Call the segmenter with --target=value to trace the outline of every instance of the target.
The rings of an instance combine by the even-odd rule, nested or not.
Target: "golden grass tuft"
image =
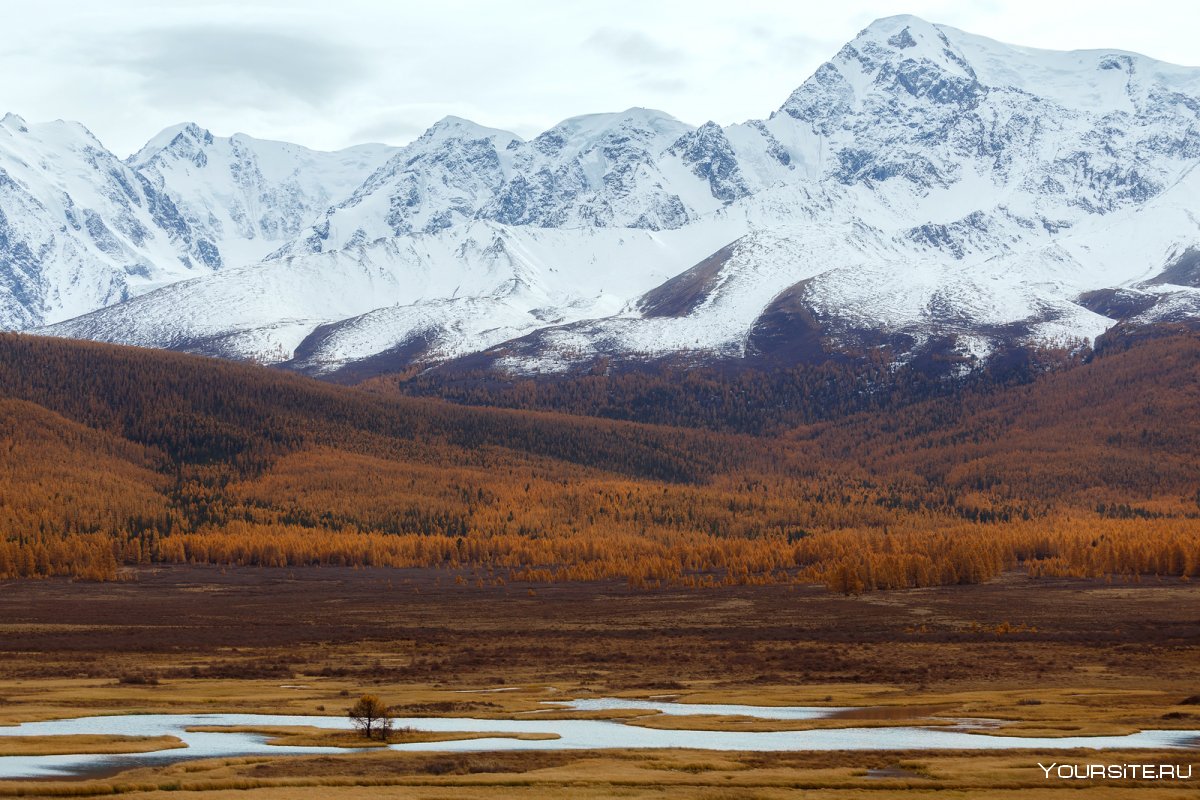
[[[184,747],[183,741],[173,736],[160,736],[156,737],[91,734],[32,736],[0,736],[0,757],[90,754],[116,754],[143,753]]]

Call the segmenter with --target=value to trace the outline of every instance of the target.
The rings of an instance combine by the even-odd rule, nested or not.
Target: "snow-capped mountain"
[[[169,198],[110,153],[81,125],[59,121],[33,125],[10,113],[0,120],[0,326],[20,328],[63,319],[126,299],[138,290],[212,270],[213,244],[193,233]]]
[[[395,150],[372,144],[336,153],[316,153],[294,145],[256,140],[240,135],[222,140],[191,124],[166,130],[126,162],[111,153],[81,124],[66,122],[31,124],[11,113],[0,120],[0,327],[21,328],[57,321],[120,302],[160,286],[260,259],[320,216],[333,199],[350,192]]]
[[[298,235],[335,203],[357,189],[367,177],[395,153],[396,148],[375,144],[362,145],[335,152],[318,152],[293,144],[256,139],[242,134],[219,138],[192,122],[164,130],[127,161],[130,166],[173,201],[190,226],[218,247],[222,264],[235,266],[258,261]]]
[[[330,209],[324,219],[292,246],[279,251],[281,256],[336,250],[381,239],[418,233],[429,234],[475,220],[489,220],[510,226],[549,228],[619,227],[657,229],[678,227],[699,214],[671,191],[662,154],[692,128],[661,112],[634,108],[618,114],[596,114],[567,120],[527,142],[510,133],[482,127],[454,116],[443,119],[389,161],[347,199]]]
[[[1120,319],[1139,323],[1200,315],[1200,72],[1117,50],[1054,52],[1012,46],[903,15],[877,21],[848,44],[765,119],[723,127],[710,122],[696,128],[645,108],[568,120],[529,140],[450,117],[393,155],[264,259],[223,269],[48,328],[49,333],[262,359],[320,373],[367,361],[382,369],[478,354],[501,369],[524,372],[567,370],[597,359],[744,358],[783,362],[884,345],[913,354],[932,348],[956,351],[968,365],[1012,343],[1068,344],[1097,336]],[[191,208],[225,208],[229,197],[150,170],[162,141],[130,161],[181,210],[195,236],[214,242],[236,217],[205,227]]]

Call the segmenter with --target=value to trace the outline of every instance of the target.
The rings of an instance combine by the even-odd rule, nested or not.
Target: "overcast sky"
[[[61,118],[82,121],[119,155],[127,155],[167,125],[193,120],[221,136],[239,132],[329,149],[372,140],[403,145],[444,115],[454,114],[530,136],[571,115],[644,106],[661,109],[695,125],[711,119],[723,124],[765,116],[859,30],[878,17],[905,12],[1012,43],[1057,49],[1122,48],[1180,64],[1200,65],[1200,3],[1114,0],[874,1],[846,0],[810,4],[791,0],[599,0],[590,4],[559,0],[429,0],[422,2],[372,0],[244,0],[235,3],[204,0],[3,0],[4,45],[0,45],[0,107],[35,121]]]

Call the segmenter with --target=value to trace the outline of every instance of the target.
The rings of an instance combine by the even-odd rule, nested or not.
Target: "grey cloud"
[[[110,64],[115,60],[140,77],[149,96],[179,103],[275,98],[302,102],[316,106],[336,96],[342,89],[353,84],[365,71],[365,65],[353,49],[308,36],[241,27],[205,25],[144,31],[122,43],[115,59],[111,51],[105,58]]]
[[[637,77],[636,82],[639,87],[658,92],[681,94],[689,89],[689,83],[685,80],[678,78],[658,77],[645,75]]]
[[[598,29],[586,40],[585,44],[628,63],[634,63],[642,65],[660,65],[677,63],[683,60],[685,56],[681,51],[666,46],[639,31],[607,27]]]

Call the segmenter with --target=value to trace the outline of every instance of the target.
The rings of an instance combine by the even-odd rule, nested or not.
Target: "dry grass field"
[[[617,582],[498,587],[457,581],[445,571],[323,568],[294,570],[171,567],[137,571],[117,585],[26,580],[0,585],[0,723],[121,712],[256,712],[338,715],[363,690],[380,695],[402,716],[625,717],[628,724],[720,730],[781,730],[837,726],[940,724],[965,716],[1003,720],[992,735],[1067,735],[1123,733],[1146,728],[1200,729],[1200,587],[1176,582],[1128,584],[1006,576],[992,583],[843,597],[818,588],[771,586],[645,591]],[[1089,797],[1191,797],[1200,782],[1049,781],[1036,763],[1197,763],[1200,751],[1097,753],[1093,751],[742,753],[696,751],[612,750],[457,754],[376,752],[193,761],[72,781],[0,782],[0,796],[186,796],[200,798],[375,798],[591,797],[722,798],[827,797],[1074,797],[1084,783]],[[817,705],[862,707],[826,720],[784,722],[734,717],[660,718],[627,711],[576,713],[545,706],[544,701],[611,695],[766,705]],[[281,743],[350,743],[343,734],[271,730]],[[170,743],[92,742],[88,746],[136,749]],[[51,753],[65,744],[44,739],[18,745]]]

